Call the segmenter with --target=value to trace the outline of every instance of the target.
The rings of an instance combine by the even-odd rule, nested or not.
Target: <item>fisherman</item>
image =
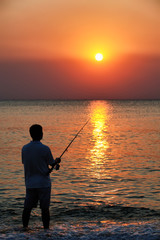
[[[23,146],[22,151],[22,162],[24,165],[25,182],[26,190],[26,195],[24,204],[24,208],[23,212],[22,217],[23,226],[25,230],[28,228],[28,225],[32,208],[37,207],[38,201],[40,201],[40,205],[43,225],[44,229],[49,229],[50,215],[49,209],[51,192],[51,182],[49,174],[50,170],[49,166],[53,169],[56,165],[57,171],[59,168],[59,164],[62,160],[59,158],[54,159],[51,152],[50,148],[40,142],[43,137],[43,131],[42,126],[38,125],[39,124],[35,124],[30,127],[29,131],[32,139],[31,142]]]

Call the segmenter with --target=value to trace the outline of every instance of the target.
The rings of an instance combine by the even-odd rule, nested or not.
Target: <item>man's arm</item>
[[[54,169],[59,170],[60,166],[59,163],[61,162],[61,158],[57,158],[54,160],[55,162],[49,165],[52,167],[49,169],[49,173],[51,173],[55,166],[57,167]]]

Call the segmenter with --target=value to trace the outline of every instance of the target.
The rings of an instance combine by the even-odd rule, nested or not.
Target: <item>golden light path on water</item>
[[[109,146],[106,138],[106,134],[103,134],[106,132],[107,126],[106,122],[107,118],[106,109],[106,105],[101,103],[101,104],[97,106],[93,109],[93,113],[91,117],[91,120],[94,127],[93,132],[93,139],[95,140],[95,144],[93,149],[91,149],[91,157],[94,162],[97,163],[97,160],[100,160],[104,158],[105,152],[106,150]]]
[[[95,174],[97,178],[101,178],[103,174],[102,172],[104,171],[103,166],[105,160],[106,163],[107,157],[107,153],[106,155],[107,150],[109,147],[109,145],[107,137],[107,132],[109,119],[108,110],[108,106],[106,102],[100,101],[97,103],[98,102],[94,103],[93,101],[93,104],[91,108],[91,122],[93,127],[92,134],[92,139],[94,143],[93,147],[90,150],[89,155],[90,163],[92,167],[94,170],[94,174]]]

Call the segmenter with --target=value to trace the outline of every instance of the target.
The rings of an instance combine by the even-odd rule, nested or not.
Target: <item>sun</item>
[[[103,59],[103,55],[101,53],[97,53],[95,56],[95,59],[98,61],[102,61]]]

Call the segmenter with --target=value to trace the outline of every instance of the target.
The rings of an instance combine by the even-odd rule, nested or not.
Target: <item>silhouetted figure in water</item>
[[[50,148],[40,142],[43,136],[43,131],[41,126],[37,124],[30,126],[29,132],[32,138],[31,142],[23,146],[22,151],[22,162],[24,165],[25,180],[26,190],[26,195],[24,204],[24,208],[22,216],[23,226],[26,229],[28,225],[32,208],[37,207],[38,201],[40,201],[40,206],[42,214],[42,220],[44,229],[49,229],[50,215],[49,210],[51,190],[51,182],[49,174],[49,166],[54,166],[60,163],[61,159],[59,158],[54,159],[51,152]]]

